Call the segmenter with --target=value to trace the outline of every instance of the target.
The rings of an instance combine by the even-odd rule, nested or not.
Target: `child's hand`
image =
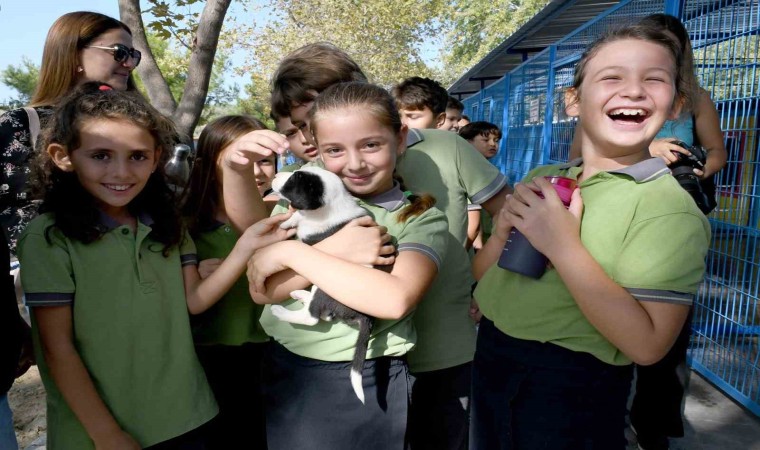
[[[281,154],[287,150],[289,146],[287,138],[280,134],[270,130],[255,130],[244,135],[233,142],[222,150],[222,158],[223,166],[238,170],[251,169],[254,163],[263,159],[269,156],[273,153]]]
[[[286,241],[270,245],[257,250],[249,260],[246,274],[249,282],[249,287],[256,293],[266,293],[266,288],[265,283],[267,278],[272,275],[288,268],[285,263],[284,260],[292,250],[288,250],[288,244],[300,244],[297,242],[290,242]]]
[[[519,229],[536,249],[551,259],[553,252],[562,250],[566,243],[573,239],[580,239],[580,223],[583,210],[583,203],[578,188],[573,193],[570,206],[566,209],[551,183],[542,177],[537,177],[532,184],[542,192],[544,199],[540,198],[530,187],[519,183],[515,187],[515,194],[505,202],[505,216],[515,227]]]
[[[122,430],[117,430],[116,432],[109,434],[107,437],[94,441],[96,450],[141,450],[142,448],[138,442],[130,435]]]
[[[471,298],[471,303],[469,311],[469,314],[471,318],[475,323],[479,323],[483,316],[482,312],[480,311],[479,306],[476,301],[474,297]]]
[[[657,139],[652,142],[649,147],[650,156],[662,158],[668,166],[669,165],[675,162],[679,159],[673,152],[677,152],[688,156],[691,154],[688,150],[674,143],[675,139],[671,138],[666,138],[662,139]]]
[[[285,230],[280,228],[280,224],[292,216],[292,211],[287,213],[279,214],[259,221],[254,224],[245,231],[243,237],[246,241],[250,243],[250,248],[255,251],[272,244],[292,237],[296,232],[295,228]]]
[[[377,225],[370,216],[363,216],[349,222],[339,231],[319,244],[320,250],[344,260],[357,264],[366,265],[392,265],[395,260],[395,247],[391,244],[392,238],[387,232],[387,227]]]
[[[205,279],[210,276],[213,272],[217,270],[224,260],[225,259],[219,258],[211,258],[200,261],[198,267],[198,272],[201,279]]]

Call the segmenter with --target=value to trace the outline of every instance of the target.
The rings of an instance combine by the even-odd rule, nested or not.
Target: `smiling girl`
[[[704,260],[709,240],[709,225],[688,194],[678,185],[661,159],[649,157],[648,147],[666,119],[676,118],[685,95],[679,46],[668,33],[635,26],[614,31],[592,44],[577,63],[573,85],[566,94],[566,112],[581,119],[582,160],[534,169],[507,199],[495,222],[492,236],[472,263],[479,283],[474,295],[483,313],[474,364],[471,449],[591,448],[623,449],[626,406],[633,363],[652,364],[665,355],[681,329],[704,271]],[[514,226],[551,261],[551,268],[538,280],[499,268],[496,262]],[[562,176],[577,179],[578,187],[567,210],[544,176]]]
[[[31,222],[19,241],[22,278],[28,305],[32,308],[37,358],[47,393],[48,445],[49,450],[109,448],[204,449],[204,425],[216,415],[217,407],[193,348],[188,313],[200,313],[214,304],[241,275],[254,248],[288,236],[276,226],[287,216],[273,217],[248,229],[219,269],[201,283],[197,270],[194,244],[181,228],[176,202],[166,183],[162,164],[169,152],[173,127],[137,93],[120,92],[99,83],[86,83],[61,102],[42,136],[43,152],[36,170],[35,186],[42,196],[41,215]]]

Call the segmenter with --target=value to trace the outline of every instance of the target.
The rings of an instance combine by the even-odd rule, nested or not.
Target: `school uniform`
[[[222,298],[208,310],[201,314],[191,317],[192,330],[198,356],[219,405],[219,414],[214,422],[209,440],[210,448],[241,448],[266,449],[265,423],[261,393],[261,362],[269,339],[259,322],[263,306],[255,304],[250,296],[247,277],[243,274]],[[240,237],[229,224],[214,221],[194,237],[199,261],[212,258],[224,258],[228,256]]]
[[[407,151],[398,159],[396,169],[408,190],[415,193],[429,193],[437,199],[436,206],[446,215],[450,234],[462,250],[448,256],[456,267],[448,268],[453,272],[439,277],[445,280],[439,289],[427,293],[431,301],[422,302],[413,316],[418,335],[417,347],[409,356],[409,367],[414,377],[410,429],[413,450],[466,449],[469,423],[469,396],[471,380],[471,363],[474,355],[476,334],[474,324],[469,316],[470,290],[473,283],[469,258],[464,249],[467,237],[468,204],[479,205],[496,195],[507,183],[506,178],[465,140],[450,131],[410,129],[407,139]]]
[[[480,329],[473,373],[473,408],[470,446],[473,450],[486,449],[624,448],[625,409],[632,371],[631,360],[605,338],[585,317],[556,271],[550,268],[538,281],[493,265],[482,277],[474,294],[484,316]],[[710,237],[709,224],[690,197],[672,177],[662,159],[652,158],[619,170],[594,174],[579,184],[584,202],[581,237],[584,246],[610,277],[638,300],[690,305],[704,273],[704,261]],[[583,171],[580,158],[568,164],[541,167],[529,172],[526,181],[538,176],[557,175],[575,178]]]
[[[139,216],[136,233],[103,215],[101,224],[106,231],[97,241],[87,244],[67,237],[54,226],[54,217],[49,213],[32,220],[19,241],[22,281],[28,305],[33,308],[71,306],[74,344],[100,396],[122,429],[146,447],[176,438],[205,424],[217,414],[216,404],[194,350],[184,290],[182,265],[197,263],[194,245],[188,236],[178,248],[173,248],[165,258],[162,244],[151,238],[150,217]],[[39,335],[35,331],[35,348],[40,371],[47,393],[47,446],[50,450],[73,449],[79,450],[94,449],[93,443],[54,383],[40,348]]]
[[[339,321],[329,322],[321,321],[313,327],[292,324],[278,320],[267,305],[260,319],[264,329],[276,342],[271,357],[265,365],[265,394],[269,450],[304,448],[312,450],[355,450],[387,450],[404,448],[408,416],[409,389],[408,370],[405,359],[417,340],[411,314],[399,320],[376,320],[368,346],[363,374],[363,382],[366,404],[362,405],[353,391],[349,377],[359,329]],[[387,227],[399,252],[414,251],[422,253],[440,267],[446,255],[449,238],[445,216],[434,207],[399,224],[398,215],[410,202],[396,184],[392,190],[366,201],[358,200],[358,204],[366,209],[377,223]],[[300,309],[303,305],[291,299],[280,304],[289,309]],[[279,205],[272,214],[279,212]]]

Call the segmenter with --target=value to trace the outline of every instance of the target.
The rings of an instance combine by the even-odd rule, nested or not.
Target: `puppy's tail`
[[[350,377],[352,386],[356,395],[361,402],[365,405],[365,399],[362,380],[362,371],[366,357],[366,353],[368,348],[368,344],[374,323],[374,319],[367,317],[361,317],[358,319],[359,327],[359,332],[355,348],[355,352],[352,364]]]

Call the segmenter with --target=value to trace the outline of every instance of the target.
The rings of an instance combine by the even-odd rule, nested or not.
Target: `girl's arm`
[[[479,281],[489,268],[497,262],[506,243],[512,226],[508,219],[506,211],[506,202],[505,205],[493,219],[493,225],[491,237],[475,255],[472,262],[472,270],[475,280]],[[512,195],[507,195],[504,199],[509,199]]]
[[[291,214],[280,214],[260,221],[248,228],[238,240],[231,252],[207,278],[201,279],[197,265],[187,265],[183,267],[183,274],[185,291],[188,308],[191,314],[200,314],[215,304],[233,285],[245,270],[247,262],[256,250],[294,235],[295,230],[282,230],[279,226],[283,221],[289,218]]]
[[[626,290],[610,278],[582,244],[580,237],[580,222],[583,206],[579,190],[575,190],[569,210],[565,209],[551,185],[543,178],[536,178],[534,182],[546,198],[541,199],[530,189],[523,184],[516,188],[522,202],[513,197],[507,200],[505,215],[529,240],[535,247],[549,258],[586,318],[601,334],[637,364],[646,365],[653,364],[662,358],[672,346],[686,319],[689,310],[688,306],[637,300]]]
[[[707,151],[707,158],[704,173],[701,178],[706,178],[721,170],[726,164],[728,155],[724,144],[723,135],[720,125],[720,119],[715,106],[709,95],[705,90],[701,89],[701,94],[695,109],[695,121],[694,125],[699,142]]]
[[[467,213],[468,219],[466,248],[468,249],[473,246],[479,234],[480,228],[480,209],[475,210],[468,210]]]
[[[392,238],[387,232],[387,228],[376,224],[370,216],[364,216],[353,220],[332,236],[314,245],[316,249],[339,258],[356,264],[376,266],[385,266],[392,265],[395,260],[395,248],[391,243]],[[304,289],[311,285],[310,281],[291,270],[287,269],[272,275],[266,280],[266,291],[258,292],[251,288],[251,295],[254,301],[259,304],[277,303],[290,298],[290,292],[295,290]],[[253,278],[253,265],[249,261],[249,279]]]
[[[59,306],[55,307],[37,307],[32,309],[38,326],[43,354],[53,380],[66,402],[85,429],[97,448],[140,449],[142,448],[132,437],[122,430],[99,395],[85,366],[73,343],[72,316],[72,306]]]
[[[257,251],[251,261],[249,281],[254,292],[265,292],[264,284],[268,276],[286,269],[291,269],[346,306],[379,319],[399,319],[409,314],[421,299],[437,274],[436,264],[428,257],[416,251],[404,251],[397,256],[391,273],[369,267],[355,264],[322,252],[315,248],[297,241],[284,241]]]
[[[288,147],[288,142],[285,137],[271,130],[255,130],[236,140],[222,151],[222,159],[220,165],[222,169],[223,197],[226,213],[234,229],[239,233],[268,216],[266,206],[257,188],[253,166],[255,162],[267,157],[273,153],[282,154]]]

